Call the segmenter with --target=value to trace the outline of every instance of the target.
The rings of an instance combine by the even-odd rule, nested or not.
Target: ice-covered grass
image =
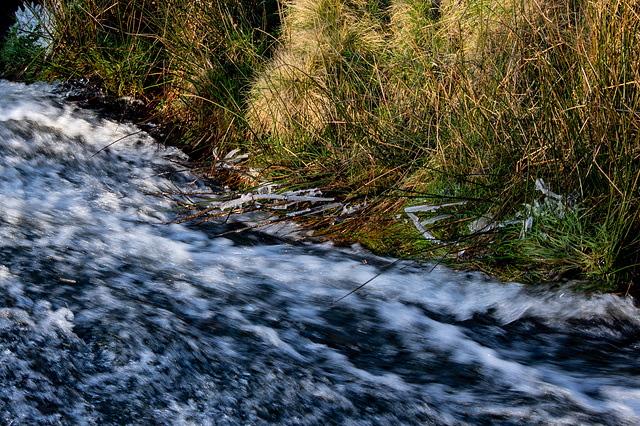
[[[16,21],[12,28],[16,37],[24,37],[32,39],[34,43],[42,48],[48,53],[51,49],[55,27],[52,17],[42,5],[28,2],[19,7],[15,14]]]

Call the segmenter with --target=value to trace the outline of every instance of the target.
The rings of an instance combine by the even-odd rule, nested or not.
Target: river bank
[[[256,208],[292,215],[318,234],[348,242],[360,242],[378,253],[407,258],[436,258],[459,267],[479,269],[501,278],[531,283],[583,279],[589,290],[634,293],[640,242],[639,194],[640,60],[638,21],[631,1],[437,3],[405,0],[385,3],[360,1],[230,2],[197,3],[174,0],[152,2],[91,0],[70,3],[43,1],[51,23],[21,35],[15,32],[2,49],[7,77],[24,80],[85,78],[110,96],[143,101],[147,115],[165,127],[164,138],[183,147],[198,161],[197,170],[236,189],[213,200],[196,200],[186,215],[203,218]],[[41,34],[48,36],[48,45],[37,44]],[[302,193],[306,201],[289,202]],[[292,204],[296,211],[281,208]]]

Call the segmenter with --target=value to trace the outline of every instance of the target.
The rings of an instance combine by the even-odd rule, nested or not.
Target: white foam
[[[1,390],[18,404],[9,417],[23,423],[46,422],[33,401],[53,395],[52,406],[64,406],[66,415],[98,424],[106,421],[97,407],[123,405],[129,422],[154,414],[168,424],[205,424],[212,418],[251,423],[271,422],[317,424],[333,419],[344,424],[417,423],[419,418],[448,424],[522,419],[536,423],[639,422],[640,383],[634,369],[617,369],[636,361],[625,339],[640,329],[640,314],[631,300],[612,296],[578,296],[565,291],[534,291],[517,283],[499,283],[482,276],[433,267],[373,257],[360,248],[337,249],[330,243],[311,246],[296,245],[275,239],[264,245],[241,235],[213,239],[223,225],[213,222],[214,231],[182,224],[163,225],[175,216],[170,202],[147,194],[189,183],[193,178],[158,174],[171,164],[163,157],[169,154],[132,126],[112,123],[62,103],[42,85],[27,86],[0,82],[0,233],[0,301],[0,328],[16,341],[10,348],[0,339],[0,355],[22,378],[2,384],[9,389],[25,377],[35,377],[33,389]],[[74,379],[63,389],[32,364],[32,342],[42,345],[42,360],[53,373]],[[602,340],[623,346],[600,366],[571,346],[573,341],[608,356]],[[282,235],[298,229],[288,223],[283,229],[267,231]],[[332,303],[367,281],[364,287],[337,303]],[[276,407],[273,419],[259,410]],[[379,406],[369,412],[363,401]]]

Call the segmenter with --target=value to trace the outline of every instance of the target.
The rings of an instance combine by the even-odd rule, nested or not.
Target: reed
[[[56,24],[54,41],[47,61],[48,67],[45,74],[50,78],[59,77],[70,79],[85,78],[105,88],[111,95],[135,97],[150,102],[161,93],[163,71],[162,66],[163,57],[159,39],[154,35],[157,31],[150,17],[158,13],[154,2],[139,0],[122,1],[102,0],[82,0],[70,2],[49,0],[44,0],[43,3]]]
[[[207,2],[178,0],[43,0],[56,19],[55,47],[38,77],[90,77],[113,93],[146,99],[204,163],[201,168],[213,175],[219,159],[234,148],[249,154],[235,183],[246,189],[267,180],[287,189],[319,188],[344,202],[350,212],[338,218],[327,214],[308,224],[341,238],[362,241],[379,251],[409,256],[430,255],[518,280],[541,281],[585,277],[607,289],[633,293],[640,246],[639,192],[640,62],[640,10],[633,0],[394,0],[390,2],[325,0]],[[447,201],[466,202],[415,215],[439,242],[427,241],[403,208]]]
[[[214,168],[216,156],[212,153],[237,148],[252,130],[247,127],[244,115],[244,99],[248,82],[277,42],[274,34],[279,28],[280,19],[278,1],[191,2],[179,0],[163,0],[159,2],[164,14],[156,18],[157,25],[162,28],[159,38],[162,42],[168,58],[165,64],[166,81],[168,86],[162,109],[162,115],[167,120],[179,124],[184,139],[191,150],[195,149],[201,160],[211,161]]]

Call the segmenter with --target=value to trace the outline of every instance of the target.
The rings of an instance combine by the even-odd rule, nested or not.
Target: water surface
[[[379,273],[391,260],[374,257],[358,249],[346,250],[324,245],[300,245],[278,237],[249,232],[236,237],[215,237],[226,229],[222,222],[196,226],[165,224],[174,218],[173,204],[150,194],[178,187],[199,190],[186,173],[170,173],[176,151],[163,149],[132,126],[114,123],[65,103],[49,86],[0,83],[0,417],[5,425],[51,424],[293,424],[386,425],[409,424],[640,424],[640,315],[632,301],[609,295],[589,297],[494,282],[481,275],[396,263],[361,290],[333,306],[332,302]]]

